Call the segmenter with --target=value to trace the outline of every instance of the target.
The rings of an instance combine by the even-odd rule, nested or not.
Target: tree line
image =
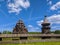
[[[6,31],[0,32],[0,34],[12,34],[12,32],[10,31],[4,30]],[[56,30],[54,31],[49,32],[55,34],[60,34],[60,30]],[[41,32],[28,32],[28,34],[41,34]]]

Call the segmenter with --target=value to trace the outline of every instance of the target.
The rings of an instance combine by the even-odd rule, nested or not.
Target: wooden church
[[[16,25],[14,29],[13,30],[13,34],[24,34],[28,33],[28,31],[24,24],[22,20],[19,20]]]

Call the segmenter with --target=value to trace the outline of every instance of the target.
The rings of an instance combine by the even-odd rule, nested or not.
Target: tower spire
[[[43,23],[49,23],[47,19],[47,16],[45,14]]]

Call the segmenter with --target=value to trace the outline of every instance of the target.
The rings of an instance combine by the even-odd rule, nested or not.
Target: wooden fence
[[[47,41],[60,41],[60,39],[59,40],[58,38],[60,38],[60,35],[60,34],[0,34],[0,40],[1,38],[0,43],[16,43],[29,42],[41,42],[44,41],[42,42]],[[2,41],[2,38],[23,38],[23,40],[19,39],[21,40],[16,40],[6,41]],[[35,40],[29,40],[27,39],[29,37],[39,37],[41,39]],[[49,38],[57,38],[57,39],[52,39],[52,40]],[[24,37],[28,37],[26,38]],[[43,39],[44,38],[46,39]],[[25,40],[24,41],[24,39],[25,39]]]
[[[3,38],[7,37],[5,38],[10,37],[8,38],[15,37],[35,37],[33,36],[38,37],[36,36],[41,37],[60,37],[60,34],[0,34],[1,39],[2,38]]]

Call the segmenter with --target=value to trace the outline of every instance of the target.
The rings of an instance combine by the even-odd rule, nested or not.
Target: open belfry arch
[[[42,29],[41,27],[42,31],[42,34],[49,34],[50,32],[50,23],[47,18],[47,16],[45,16],[43,21],[41,25],[42,25]]]

